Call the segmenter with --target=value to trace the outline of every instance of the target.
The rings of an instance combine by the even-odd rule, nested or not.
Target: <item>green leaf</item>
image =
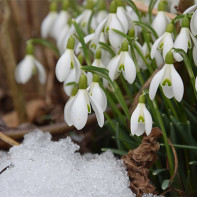
[[[117,154],[121,156],[125,155],[128,153],[125,151],[116,149],[108,148],[103,148],[100,150],[104,151],[104,152],[109,150],[115,154]]]
[[[138,9],[133,1],[129,0],[124,0],[134,11],[137,15],[140,21],[141,21],[141,17]]]
[[[101,49],[102,48],[111,54],[111,55],[113,58],[116,54],[108,44],[101,42],[98,43],[101,45]]]
[[[116,29],[112,29],[113,31],[125,38],[129,39],[131,41],[139,39],[136,37],[131,37],[128,35]]]
[[[74,85],[77,83],[75,82],[68,82],[70,83],[66,83],[65,86],[69,86]]]
[[[197,146],[184,145],[178,144],[172,144],[175,148],[186,149],[197,150]],[[164,146],[164,144],[159,144],[162,146]],[[170,144],[169,143],[169,145],[170,145]]]
[[[166,169],[157,169],[156,171],[155,169],[152,173],[154,176],[160,174],[162,172],[168,170]]]
[[[156,2],[158,1],[156,0],[151,0],[149,6],[149,11],[148,9],[149,17],[149,21],[151,25],[152,22],[152,11]]]
[[[144,30],[149,32],[153,34],[153,35],[157,40],[159,38],[157,33],[156,32],[151,26],[146,24],[146,23],[139,21],[133,21],[133,23],[137,25],[142,27]]]
[[[162,184],[161,188],[164,190],[168,188],[169,186],[169,184],[170,180],[166,179],[165,179]]]
[[[40,38],[35,38],[28,40],[34,44],[39,44],[46,47],[52,49],[59,57],[60,55],[60,54],[58,50],[55,45],[51,42],[47,40]]]
[[[85,59],[87,64],[90,65],[91,65],[91,62],[89,52],[84,40],[83,32],[81,30],[79,26],[74,19],[73,21],[72,19],[72,22],[74,26],[79,37],[79,41],[81,42],[84,53]]]

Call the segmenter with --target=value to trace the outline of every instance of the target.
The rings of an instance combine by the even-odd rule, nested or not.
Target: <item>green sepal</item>
[[[121,49],[121,51],[128,51],[128,43],[126,39],[122,42]]]
[[[62,10],[66,10],[65,11],[69,8],[69,0],[63,0],[62,6]]]
[[[101,59],[101,52],[100,48],[98,48],[95,54],[95,59]]]
[[[32,42],[31,41],[27,41],[26,46],[26,54],[29,55],[33,55],[34,53],[34,46]]]
[[[174,26],[173,25],[172,23],[169,23],[166,28],[165,32],[167,32],[172,33],[173,31]]]
[[[87,77],[84,73],[80,76],[79,83],[79,89],[86,89],[87,87]]]
[[[170,50],[166,55],[165,59],[165,63],[168,64],[173,64],[174,62],[174,56],[172,52]]]
[[[73,36],[69,36],[71,37],[68,39],[67,45],[67,49],[69,49],[73,50],[75,45],[75,38]]]
[[[112,1],[110,5],[110,7],[109,12],[112,13],[116,13],[117,9],[117,6],[115,1]]]
[[[57,3],[55,2],[51,2],[50,5],[50,12],[57,12]]]
[[[99,75],[95,74],[93,74],[93,75],[93,82],[99,82],[99,78],[100,80]]]
[[[181,27],[184,27],[189,28],[190,24],[189,18],[185,15],[182,21]]]
[[[115,0],[117,7],[123,7],[124,5],[123,1],[121,0]]]
[[[128,34],[130,37],[135,37],[135,29],[133,27],[129,29]]]
[[[139,103],[143,103],[144,105],[145,101],[145,97],[142,93],[139,98]]]
[[[162,0],[161,0],[158,5],[158,11],[165,11],[166,10],[167,2],[168,1]]]
[[[88,9],[92,10],[94,8],[94,4],[93,0],[87,0],[87,2],[85,8]]]

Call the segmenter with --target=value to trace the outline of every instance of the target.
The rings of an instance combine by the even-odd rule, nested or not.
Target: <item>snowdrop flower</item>
[[[107,17],[108,13],[106,10],[106,5],[105,0],[100,0],[99,3],[99,9],[95,16],[96,25],[98,25]]]
[[[141,95],[139,99],[139,103],[133,113],[132,113],[130,125],[131,130],[131,134],[134,135],[141,136],[145,131],[147,136],[151,133],[152,127],[152,118],[149,111],[147,109],[145,105],[145,96],[143,95]]]
[[[104,92],[100,86],[99,83],[99,76],[95,74],[93,76],[93,81],[88,89],[89,94],[101,108],[103,112],[106,110],[107,106],[107,98]]]
[[[131,27],[132,23],[132,19],[127,13],[123,6],[123,4],[122,0],[116,0],[117,8],[117,16],[123,28],[125,33],[129,32],[128,31]]]
[[[115,56],[110,62],[107,68],[109,71],[109,77],[110,77],[112,81],[117,78],[120,75],[121,71],[125,79],[126,80],[131,84],[133,83],[136,77],[136,70],[135,65],[133,61],[129,55],[128,50],[128,43],[126,40],[122,43],[121,50],[120,54]]]
[[[26,55],[22,61],[17,65],[15,72],[15,78],[18,83],[20,83],[24,84],[30,79],[32,75],[36,73],[36,71],[38,71],[38,75],[40,83],[43,84],[45,83],[46,79],[46,74],[43,66],[33,55],[33,45],[30,43],[28,43],[27,46],[27,51]]]
[[[121,47],[120,46],[124,38],[120,35],[114,32],[112,29],[115,29],[124,32],[124,29],[119,19],[118,18],[116,13],[117,9],[115,1],[112,1],[110,5],[110,12],[106,18],[101,22],[95,31],[95,44],[97,45],[99,42],[100,35],[103,29],[104,29],[104,33],[108,35],[110,44],[116,49]],[[125,33],[127,33],[126,31]]]
[[[100,96],[97,91],[95,91],[94,96],[88,94],[87,87],[87,79],[86,75],[82,74],[79,81],[79,89],[75,96],[71,97],[67,103],[66,103],[64,111],[64,116],[65,120],[69,126],[75,125],[74,126],[79,130],[81,130],[85,125],[87,121],[88,117],[88,113],[91,113],[91,105],[95,112],[98,123],[100,127],[102,127],[104,123],[104,116],[103,112],[104,106],[103,104],[101,109],[101,107],[97,101],[96,102],[95,97]]]
[[[56,3],[51,3],[50,7],[50,11],[47,16],[46,16],[42,22],[41,27],[41,35],[43,38],[47,38],[49,36],[53,36],[52,31],[54,23],[57,17],[57,7]]]
[[[190,26],[191,31],[194,36],[196,36],[197,34],[197,9],[193,14],[191,19]],[[197,5],[195,5],[195,8],[197,8]]]
[[[170,20],[166,15],[164,11],[165,11],[165,2],[161,1],[160,2],[158,6],[158,12],[156,17],[155,17],[153,21],[152,26],[157,33],[159,37],[163,35],[165,31],[167,25],[170,21]]]
[[[196,39],[192,34],[189,29],[189,20],[187,16],[185,16],[182,21],[182,25],[181,30],[174,43],[174,48],[176,48],[181,49],[185,51],[186,54],[188,50],[188,48],[191,48],[192,46],[191,37],[194,43],[195,47],[197,47],[197,43]],[[174,54],[174,58],[179,62],[183,60],[182,56],[178,53],[175,52]]]
[[[151,49],[151,58],[153,59],[156,55],[158,49],[162,49],[163,51],[163,59],[165,59],[166,55],[173,47],[173,41],[172,36],[173,28],[173,24],[171,23],[167,25],[165,33],[155,41]]]
[[[68,26],[68,21],[70,18],[70,16],[67,10],[68,8],[69,2],[70,1],[66,0],[63,3],[63,8],[59,13],[57,16],[52,29],[52,34],[55,39],[58,40],[58,37],[59,39],[61,33],[64,29],[65,26]]]
[[[153,100],[155,96],[155,95],[160,83],[165,96],[170,99],[173,97],[179,102],[181,101],[183,96],[184,90],[183,82],[180,76],[174,67],[173,62],[173,54],[170,50],[170,52],[168,52],[166,56],[165,61],[166,62],[164,66],[153,78],[150,85],[149,92],[149,96],[151,100]]]
[[[76,73],[77,77],[79,75],[80,67],[81,66],[77,58],[74,53],[75,38],[72,36],[71,36],[68,41],[67,48],[64,53],[57,62],[55,71],[57,79],[61,82],[65,81],[69,74],[72,69],[76,69]]]

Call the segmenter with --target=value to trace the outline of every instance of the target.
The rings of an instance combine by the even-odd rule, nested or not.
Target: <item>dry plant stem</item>
[[[7,136],[0,131],[0,139],[8,144],[12,146],[16,146],[20,145],[20,144],[11,138]]]
[[[149,7],[143,3],[142,3],[135,1],[134,2],[139,11],[146,13],[148,13],[149,9]],[[167,12],[164,13],[171,19],[174,19],[176,16],[177,15]],[[157,15],[158,11],[157,9],[153,8],[152,13],[152,15]]]
[[[0,41],[1,39],[0,48],[0,54],[2,57],[6,71],[7,79],[10,87],[12,98],[16,112],[17,112],[19,120],[19,122],[26,122],[27,120],[27,114],[25,108],[24,100],[23,96],[22,91],[17,85],[14,78],[14,74],[15,70],[16,62],[13,50],[12,42],[10,37],[9,34],[9,27],[10,11],[7,2],[7,0],[0,0]]]

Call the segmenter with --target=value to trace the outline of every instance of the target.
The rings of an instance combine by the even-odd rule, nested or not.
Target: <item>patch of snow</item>
[[[23,143],[19,146],[12,147],[8,153],[0,152],[0,172],[6,167],[9,166],[5,171],[0,174],[0,196],[5,197],[56,197],[134,197],[135,195],[129,188],[129,179],[124,165],[123,164],[122,160],[116,159],[112,153],[108,151],[100,155],[94,154],[85,154],[83,156],[76,152],[79,148],[79,146],[73,143],[69,137],[58,142],[52,142],[50,134],[36,130],[36,131],[26,135]]]

